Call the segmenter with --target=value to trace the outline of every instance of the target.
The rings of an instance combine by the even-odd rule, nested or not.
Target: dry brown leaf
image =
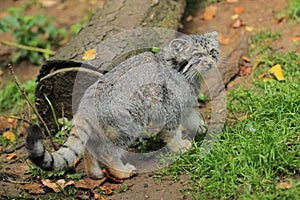
[[[6,157],[7,160],[11,160],[17,157],[17,154],[13,153],[9,154],[7,154]]]
[[[75,181],[75,186],[78,188],[88,189],[92,190],[96,187],[100,186],[106,179],[106,177],[103,178],[98,180],[91,179],[89,178],[82,179],[77,181]]]
[[[234,11],[236,14],[240,14],[244,12],[244,8],[240,7],[236,7],[235,6]]]
[[[46,180],[42,180],[42,184],[47,187],[52,189],[53,191],[57,193],[61,191],[61,190],[58,185],[58,184],[55,183],[48,179],[44,179]]]
[[[44,191],[41,184],[37,183],[29,183],[31,184],[26,184],[24,185],[24,189],[28,191],[28,193],[33,194],[42,194],[46,192]]]
[[[211,5],[207,7],[206,8],[203,15],[204,20],[208,20],[206,21],[213,19],[216,15],[217,10],[217,6],[213,5]]]
[[[106,186],[100,186],[99,189],[103,191],[105,195],[110,195],[114,192],[113,191],[110,187]]]
[[[103,196],[96,191],[93,191],[94,197],[96,200],[109,200]]]
[[[61,180],[56,181],[56,185],[57,184],[62,188],[64,188],[68,186],[76,184],[75,183],[75,182],[71,180],[71,181],[66,182],[64,179],[59,179]]]
[[[84,60],[94,60],[96,57],[97,51],[94,49],[90,49],[88,50],[87,50],[84,54],[82,58]]]
[[[230,39],[223,36],[222,33],[219,33],[218,36],[219,43],[225,45],[229,43],[230,41]]]
[[[290,181],[291,180],[285,180],[276,184],[276,189],[288,189],[294,186],[293,185]]]
[[[282,18],[276,18],[274,22],[276,23],[274,24],[278,24],[281,23],[284,19],[284,17],[280,17]]]
[[[233,28],[238,28],[242,26],[243,24],[242,25],[242,20],[241,19],[237,19],[237,21],[236,19],[232,25]]]

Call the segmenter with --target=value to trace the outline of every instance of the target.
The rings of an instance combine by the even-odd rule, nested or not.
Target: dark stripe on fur
[[[69,166],[69,162],[68,161],[64,156],[64,155],[58,152],[56,153],[59,154],[63,159],[67,167]]]

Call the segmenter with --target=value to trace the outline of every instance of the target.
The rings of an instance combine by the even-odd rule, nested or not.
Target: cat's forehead
[[[208,33],[203,34],[199,34],[191,35],[189,36],[193,44],[193,45],[197,46],[201,46],[203,48],[211,47],[216,48],[218,48],[219,44],[218,43],[218,36],[217,32],[210,32]]]

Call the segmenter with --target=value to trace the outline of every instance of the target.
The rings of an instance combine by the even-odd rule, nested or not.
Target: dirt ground
[[[288,0],[240,0],[235,3],[231,3],[224,1],[214,4],[215,8],[214,17],[210,20],[203,15],[206,10],[193,8],[186,13],[182,21],[183,25],[182,32],[190,34],[207,32],[215,30],[222,34],[221,43],[222,57],[225,58],[238,44],[244,38],[253,35],[256,31],[269,28],[276,31],[280,31],[281,37],[274,46],[276,51],[282,51],[299,50],[299,43],[292,42],[292,38],[296,36],[300,36],[300,26],[294,26],[285,18],[278,18],[278,14],[286,8],[288,4]],[[183,195],[182,190],[188,187],[188,175],[182,175],[177,182],[168,177],[164,177],[159,183],[153,177],[153,173],[147,174],[141,174],[123,183],[130,185],[129,189],[125,192],[108,196],[109,199],[142,199],[155,200],[178,199],[191,199],[192,195],[187,193]],[[8,7],[26,6],[28,14],[33,14],[41,12],[49,16],[55,16],[57,26],[67,28],[79,21],[96,7],[103,7],[103,1],[89,0],[60,1],[50,0],[42,0],[43,4],[42,8],[30,4],[31,0],[15,1],[1,1],[0,5],[0,16],[3,17],[7,14],[5,11]],[[0,189],[1,199],[10,196],[14,198],[24,193],[24,184],[29,182],[32,178],[30,174],[26,174],[28,167],[25,162],[25,150],[24,143],[25,133],[20,136],[18,143],[16,153],[17,157],[11,160],[7,160],[7,155],[12,152],[9,147],[0,147],[0,158],[1,162],[0,167]],[[19,78],[23,81],[35,78],[38,73],[39,68],[35,66],[31,66],[27,63],[21,63],[20,66],[16,66],[16,72]],[[248,84],[249,80],[247,76],[239,76],[227,87],[233,87],[240,84]],[[8,80],[6,74],[0,76],[0,81]],[[38,196],[28,194],[28,198],[36,199]],[[105,185],[113,185],[117,183],[106,182]],[[243,9],[236,10],[237,6]],[[9,35],[4,39],[10,39]]]

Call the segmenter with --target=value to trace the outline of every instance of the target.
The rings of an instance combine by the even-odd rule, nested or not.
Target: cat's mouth
[[[179,67],[178,72],[185,73],[184,71],[187,71],[185,70],[188,64],[188,61],[186,60],[182,61],[184,62],[179,63]]]
[[[185,61],[183,61],[180,65],[179,73],[180,72],[183,74],[185,74],[189,71],[193,64],[197,63],[196,62],[192,60],[187,61],[186,59]]]

